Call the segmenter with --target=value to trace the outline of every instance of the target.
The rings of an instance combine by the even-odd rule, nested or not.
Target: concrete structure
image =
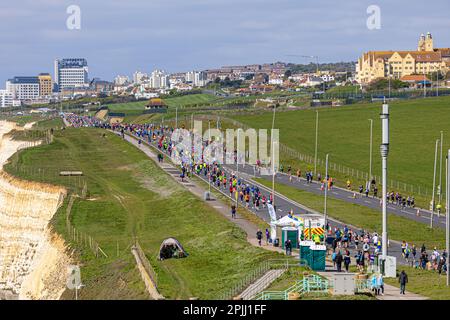
[[[187,83],[191,83],[193,86],[200,87],[206,85],[207,81],[207,73],[203,71],[197,72],[199,71],[192,71],[186,73],[185,79]]]
[[[88,67],[87,60],[83,58],[67,58],[65,59],[56,59],[54,63],[54,80],[58,91],[68,88],[74,88],[87,87],[89,86],[88,75]]]
[[[133,83],[137,84],[141,84],[144,80],[149,78],[147,74],[139,71],[136,71],[133,75]]]
[[[117,75],[115,78],[114,82],[115,84],[120,86],[128,84],[130,81],[128,76],[121,75]]]
[[[356,79],[358,83],[367,84],[378,78],[386,78],[391,76],[397,80],[406,75],[421,74],[427,74],[435,72],[445,73],[450,70],[450,48],[434,48],[432,35],[429,32],[426,37],[422,34],[420,38],[417,51],[370,51],[362,55],[358,60],[356,67]]]
[[[29,100],[34,100],[39,98],[40,94],[40,89],[39,78],[35,76],[27,76],[23,77],[16,77],[9,79],[6,83],[6,90],[13,95],[13,99],[22,100],[20,101]]]
[[[39,93],[40,97],[49,97],[52,95],[53,87],[52,78],[50,74],[46,73],[41,73],[38,75],[39,83]]]
[[[0,90],[0,107],[6,107],[13,106],[13,102],[14,98],[13,94],[11,93],[6,90]]]
[[[155,69],[152,73],[150,77],[150,87],[158,89],[163,88],[168,88],[169,86],[169,76],[164,72],[166,71]]]

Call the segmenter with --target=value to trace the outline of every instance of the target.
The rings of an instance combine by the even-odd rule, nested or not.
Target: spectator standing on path
[[[406,295],[405,294],[406,285],[408,282],[408,277],[405,271],[403,270],[402,270],[399,277],[400,289],[400,294]]]
[[[256,234],[258,240],[258,244],[261,246],[262,237],[262,233],[260,229],[259,228]]]
[[[231,214],[233,219],[237,218],[236,217],[236,206],[233,204],[231,207]]]
[[[378,294],[384,295],[384,282],[383,275],[380,273],[379,272],[377,279]]]
[[[342,255],[339,249],[338,252],[336,256],[336,260],[337,272],[341,272],[341,270],[343,259]]]
[[[292,243],[290,239],[288,239],[285,243],[285,245],[286,255],[290,256],[292,253]]]
[[[343,260],[344,262],[344,266],[347,273],[349,272],[349,266],[351,262],[350,253],[348,250],[346,250],[344,256]]]
[[[265,232],[266,238],[266,244],[267,246],[270,241],[270,233],[268,229],[266,228]]]

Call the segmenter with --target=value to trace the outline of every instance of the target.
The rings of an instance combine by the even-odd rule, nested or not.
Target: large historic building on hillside
[[[391,77],[399,79],[406,75],[419,74],[427,74],[436,72],[447,73],[450,69],[450,48],[434,48],[433,37],[429,32],[426,36],[422,34],[419,40],[417,51],[370,51],[362,55],[358,60],[356,67],[356,79],[358,83],[365,84],[369,83],[375,79]]]

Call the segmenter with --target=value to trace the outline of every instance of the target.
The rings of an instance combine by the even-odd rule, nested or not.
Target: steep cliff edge
[[[16,128],[15,124],[8,122],[0,121],[0,299],[59,299],[65,288],[67,267],[70,261],[66,253],[66,247],[63,240],[50,229],[49,222],[61,204],[67,191],[63,188],[45,184],[19,180],[7,174],[1,169],[9,157],[21,148],[25,147],[25,143],[13,140],[5,134]]]

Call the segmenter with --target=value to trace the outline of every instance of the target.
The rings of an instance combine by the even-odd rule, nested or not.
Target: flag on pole
[[[269,214],[271,218],[271,221],[275,221],[277,220],[275,210],[272,204],[268,203],[267,205]]]

